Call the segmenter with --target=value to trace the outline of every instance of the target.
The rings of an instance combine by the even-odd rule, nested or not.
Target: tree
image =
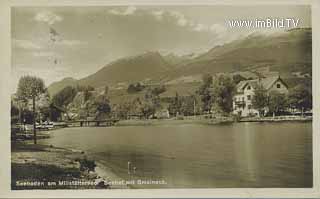
[[[171,116],[172,115],[176,115],[181,112],[181,108],[182,102],[180,97],[179,96],[178,92],[177,91],[174,99],[173,99],[169,105],[168,109]]]
[[[273,113],[273,116],[280,113],[281,112],[285,111],[285,110],[287,107],[287,99],[285,94],[280,93],[276,91],[273,91],[269,93],[268,107],[269,111],[269,112]]]
[[[164,92],[166,91],[166,89],[164,85],[159,85],[161,86],[156,87],[151,90],[151,93],[154,95],[159,95]]]
[[[130,93],[136,93],[142,91],[145,87],[138,82],[139,83],[134,84],[134,83],[129,85],[127,89],[127,92]]]
[[[77,89],[71,86],[68,86],[64,88],[55,95],[54,95],[52,99],[52,103],[51,108],[54,106],[57,106],[55,107],[58,108],[53,111],[60,110],[64,111],[67,115],[68,118],[67,107],[73,100],[77,94]],[[52,108],[51,110],[53,110]]]
[[[21,118],[20,114],[20,111],[18,107],[12,102],[14,101],[11,101],[11,124],[16,123],[20,121],[20,116]]]
[[[245,78],[239,74],[235,74],[234,76],[233,74],[232,80],[233,78],[233,82],[237,85],[240,81],[246,80],[246,78]]]
[[[109,87],[106,85],[104,89],[104,95],[106,95],[107,96],[109,91]]]
[[[264,111],[268,104],[268,97],[267,92],[262,85],[258,85],[255,89],[254,91],[254,95],[252,101],[253,108],[257,109],[259,112],[259,116],[263,116],[264,115]]]
[[[59,109],[51,102],[51,104],[49,106],[49,117],[51,121],[58,121],[59,118],[61,113],[61,110]]]
[[[202,78],[202,84],[197,92],[200,96],[202,104],[202,110],[206,112],[210,111],[211,110],[212,102],[212,95],[210,91],[210,87],[212,87],[213,79],[211,75],[209,74],[204,74]]]
[[[86,89],[86,90],[90,91],[94,91],[95,89],[93,86],[89,85],[85,87]]]
[[[111,107],[109,103],[109,101],[105,95],[101,95],[96,98],[94,102],[94,106],[96,110],[96,118],[100,119],[103,118],[107,117],[107,116],[111,111]]]
[[[130,107],[130,103],[128,102],[121,102],[123,103],[115,104],[111,107],[113,107],[114,117],[117,118],[123,119],[127,119],[127,117],[129,113]]]
[[[158,92],[154,92],[154,90],[149,88],[146,93],[145,96],[145,100],[144,98],[145,103],[142,103],[143,110],[141,111],[146,117],[145,113],[152,113],[152,115],[154,115],[156,111],[156,110],[161,108],[161,102],[160,97]]]
[[[188,115],[195,115],[195,100],[194,96],[189,96],[191,97],[187,97],[183,98],[181,107],[181,111],[185,116]]]
[[[299,85],[293,88],[294,89],[289,90],[288,101],[289,99],[289,105],[293,108],[295,108],[301,110],[301,114],[303,115],[304,110],[312,109],[312,93],[302,85]]]
[[[45,92],[45,85],[42,79],[34,76],[24,76],[22,77],[21,77],[18,84],[17,95],[20,99],[24,99],[28,100],[32,99],[33,111],[33,124],[34,140],[34,144],[37,144],[36,131],[36,119],[35,121],[36,116],[35,112],[36,104],[36,98],[41,94]]]
[[[150,116],[155,114],[155,108],[154,104],[150,101],[144,101],[143,103],[142,101],[141,108],[141,112],[146,120],[147,119],[150,117]]]
[[[204,74],[202,77],[202,79],[203,85],[208,86],[212,85],[213,81],[212,75],[208,74]]]
[[[87,102],[92,95],[91,94],[90,90],[89,89],[85,89],[83,92],[84,96],[83,94],[84,98],[84,102]]]
[[[220,110],[226,113],[230,113],[232,110],[233,96],[235,91],[235,87],[234,83],[231,78],[230,78],[227,76],[221,75],[214,81],[213,88],[213,95],[214,103],[218,106]]]

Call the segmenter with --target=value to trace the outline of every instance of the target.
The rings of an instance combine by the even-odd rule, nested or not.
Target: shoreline
[[[201,118],[195,118],[187,117],[189,118],[179,119],[174,118],[168,119],[149,119],[143,120],[139,119],[135,119],[121,120],[114,125],[115,126],[149,126],[168,125],[189,124],[195,124],[212,125],[216,125],[230,123],[234,122],[233,118],[230,117],[205,119]]]
[[[311,116],[276,116],[274,117],[259,117],[243,118],[238,121],[240,122],[308,122],[313,120],[313,117]]]
[[[181,119],[176,118],[160,119],[132,119],[120,120],[112,126],[93,126],[95,125],[83,126],[86,127],[96,127],[103,128],[107,127],[128,126],[148,126],[169,125],[193,124],[212,125],[222,125],[241,122],[308,122],[313,121],[313,116],[292,116],[258,117],[245,117],[241,118],[227,117],[223,117],[209,118],[189,116]],[[61,129],[66,128],[76,128],[82,126],[74,126],[76,125],[69,126],[67,125],[63,127],[59,126],[59,127],[46,130],[37,130],[37,139],[45,139],[50,138],[50,132]],[[33,132],[25,133],[20,133],[16,133],[16,138],[19,140],[33,140]]]
[[[102,164],[88,156],[84,151],[82,151],[71,149],[38,144],[34,145],[28,141],[24,141],[22,142],[13,142],[11,149],[11,177],[12,181],[11,186],[11,190],[30,189],[105,189],[130,188],[123,186],[119,187],[119,186],[110,185],[110,180],[115,177],[119,178]],[[90,169],[83,169],[88,167],[94,163],[94,170]]]
[[[236,119],[231,117],[211,118],[205,118],[207,119],[199,118],[191,118],[191,117],[184,119],[174,119],[176,118],[168,119],[153,119],[141,120],[137,119],[121,120],[113,126],[149,126],[168,125],[191,124],[214,125],[221,125],[234,123],[241,122],[307,122],[312,121],[312,116],[277,116],[275,117],[265,117],[257,118],[259,117],[242,118],[238,120],[234,120]]]

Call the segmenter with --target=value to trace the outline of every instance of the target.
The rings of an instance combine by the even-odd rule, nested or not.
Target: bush
[[[134,93],[142,91],[145,87],[146,86],[141,85],[139,82],[135,84],[130,84],[127,89],[127,92],[130,93]]]
[[[95,171],[95,167],[98,165],[96,165],[94,160],[89,160],[86,158],[82,158],[84,159],[76,159],[76,162],[77,160],[80,164],[80,171],[86,171],[90,172],[91,171]]]
[[[166,91],[166,89],[164,85],[160,85],[162,86],[154,87],[156,88],[152,89],[151,93],[154,95],[158,95]]]

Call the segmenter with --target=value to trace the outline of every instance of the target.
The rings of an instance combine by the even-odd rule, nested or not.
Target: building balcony
[[[244,106],[245,105],[245,101],[241,100],[237,100],[239,101],[235,101],[235,105]]]

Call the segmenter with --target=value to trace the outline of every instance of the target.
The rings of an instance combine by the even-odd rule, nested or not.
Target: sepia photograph
[[[152,5],[128,4],[124,5],[83,6],[11,6],[11,74],[10,78],[11,124],[10,140],[11,190],[158,189],[241,188],[314,188],[313,147],[312,35],[311,5]]]

